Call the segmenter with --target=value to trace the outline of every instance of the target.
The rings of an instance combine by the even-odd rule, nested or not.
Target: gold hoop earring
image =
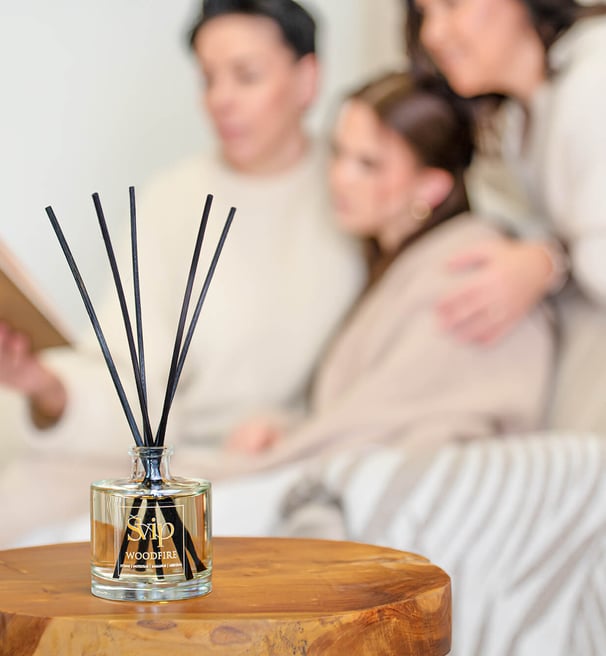
[[[425,201],[421,199],[416,199],[411,202],[409,209],[409,213],[414,222],[420,224],[424,223],[432,214],[432,209],[430,205]]]

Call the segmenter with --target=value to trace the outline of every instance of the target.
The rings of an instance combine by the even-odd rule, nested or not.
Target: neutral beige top
[[[402,253],[377,285],[365,296],[333,343],[319,371],[314,385],[311,414],[270,451],[254,458],[213,459],[211,454],[203,458],[179,449],[180,468],[196,464],[213,481],[233,472],[254,470],[373,444],[425,444],[480,438],[535,429],[540,425],[547,397],[552,366],[553,337],[548,319],[542,308],[536,309],[503,340],[494,346],[465,345],[439,327],[435,309],[436,301],[463,278],[450,274],[445,264],[449,255],[474,241],[499,237],[493,229],[469,215],[462,215],[437,228]]]
[[[533,313],[499,344],[488,347],[461,343],[439,327],[435,311],[436,300],[461,280],[448,271],[445,264],[449,255],[464,245],[490,236],[493,232],[472,216],[462,216],[444,224],[417,242],[400,256],[377,286],[365,297],[324,361],[316,382],[313,402],[314,418],[291,436],[292,447],[318,442],[325,446],[342,448],[345,443],[366,442],[402,443],[474,439],[505,433],[530,430],[538,426],[542,416],[551,368],[552,338],[546,315],[540,308]]]

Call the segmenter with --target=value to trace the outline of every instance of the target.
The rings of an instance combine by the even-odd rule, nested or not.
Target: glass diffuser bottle
[[[201,479],[185,479],[171,476],[169,466],[172,449],[165,447],[139,447],[131,450],[132,473],[130,478],[98,481],[91,485],[91,588],[94,595],[113,600],[162,601],[182,599],[205,594],[211,592],[212,556],[211,533],[211,487],[209,482]]]
[[[112,600],[163,601],[182,599],[209,593],[212,587],[211,504],[211,486],[207,480],[172,477],[169,470],[170,449],[164,446],[169,413],[195,328],[236,209],[230,209],[186,330],[189,306],[202,244],[212,202],[212,194],[207,196],[196,240],[174,343],[165,397],[158,429],[154,433],[150,424],[147,395],[139,276],[134,188],[130,187],[130,215],[136,334],[133,329],[120,274],[98,194],[92,195],[120,304],[141,413],[141,428],[135,418],[89,295],[59,223],[51,207],[45,209],[61,246],[87,311],[136,445],[132,450],[133,466],[131,478],[97,481],[91,487],[91,590],[94,595]]]

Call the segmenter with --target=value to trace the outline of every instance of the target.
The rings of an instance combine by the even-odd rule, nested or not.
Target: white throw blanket
[[[318,495],[336,510],[340,505],[349,539],[375,543],[424,555],[443,568],[453,579],[453,656],[602,656],[606,642],[606,442],[603,438],[546,434],[542,436],[487,440],[448,445],[423,452],[380,448],[338,457],[308,481],[308,493],[297,490],[307,500],[293,507],[284,522],[283,533],[319,534],[326,525],[327,508]]]

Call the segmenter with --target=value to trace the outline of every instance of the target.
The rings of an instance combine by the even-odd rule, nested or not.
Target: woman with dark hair
[[[474,268],[476,274],[440,302],[439,311],[444,326],[463,340],[492,341],[501,337],[542,297],[558,292],[569,275],[585,295],[603,305],[606,300],[606,197],[604,190],[606,166],[606,5],[584,6],[570,0],[407,0],[407,45],[414,72],[421,78],[443,76],[458,95],[475,98],[481,116],[487,119],[499,140],[500,152],[527,197],[531,218],[525,229],[534,238],[473,245],[450,260],[453,269]],[[469,188],[473,196],[491,200],[493,215],[503,214],[506,204],[499,208],[500,197],[481,185]]]
[[[438,84],[414,84],[410,75],[396,72],[374,81],[351,95],[341,109],[334,132],[330,179],[334,205],[341,228],[364,241],[368,255],[368,285],[322,362],[314,383],[310,418],[284,433],[268,418],[240,426],[230,441],[234,451],[259,452],[259,465],[372,443],[435,443],[476,438],[536,427],[541,417],[550,367],[551,340],[546,318],[538,308],[528,314],[502,342],[490,347],[459,343],[439,329],[432,309],[437,299],[469,275],[461,272],[454,281],[442,265],[447,254],[476,239],[502,240],[499,234],[469,213],[463,177],[473,153],[472,129],[468,105]]]
[[[187,38],[200,69],[203,102],[216,133],[218,146],[215,151],[194,156],[156,177],[141,196],[139,208],[142,293],[146,330],[147,378],[151,408],[160,408],[189,257],[207,192],[215,196],[201,261],[209,262],[222,220],[232,204],[238,210],[201,319],[200,338],[193,342],[169,431],[170,443],[217,446],[236,423],[267,407],[279,407],[286,413],[302,411],[311,373],[329,337],[360,289],[364,265],[357,245],[334,228],[325,183],[325,149],[309,137],[303,120],[315,98],[318,79],[314,18],[294,0],[205,0]],[[0,324],[0,382],[22,393],[28,399],[39,442],[66,450],[123,449],[125,425],[96,343],[70,353],[45,354],[41,359],[27,350],[24,339]],[[129,361],[120,331],[116,305],[103,312],[103,324],[118,360]]]
[[[305,410],[310,378],[321,353],[363,284],[363,259],[357,244],[333,225],[326,183],[326,149],[308,135],[303,121],[315,98],[319,68],[315,53],[315,23],[309,12],[292,0],[205,0],[188,39],[200,70],[202,99],[217,138],[217,148],[184,160],[154,179],[140,195],[138,214],[147,387],[152,415],[160,412],[191,250],[207,192],[215,195],[200,262],[209,264],[222,222],[232,204],[238,208],[176,396],[166,437],[178,455],[193,451],[197,475],[206,471],[200,451],[216,451],[236,425],[270,407],[290,416]],[[96,343],[89,340],[71,352],[31,354],[24,339],[0,324],[0,382],[21,394],[26,399],[23,426],[32,446],[2,472],[2,490],[11,491],[30,475],[46,487],[48,504],[43,508],[31,497],[0,508],[0,544],[7,546],[29,534],[32,542],[53,540],[47,535],[30,533],[87,512],[87,489],[91,480],[103,478],[124,459],[127,426]],[[129,359],[116,303],[100,310],[102,324],[118,367],[128,367]],[[128,388],[129,399],[136,399],[136,391]]]

